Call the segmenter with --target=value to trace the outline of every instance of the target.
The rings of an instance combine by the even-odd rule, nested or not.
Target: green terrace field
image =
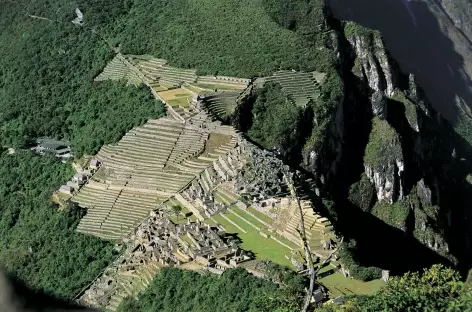
[[[268,233],[264,225],[253,218],[247,213],[236,207],[232,207],[231,210],[235,213],[228,212],[223,215],[228,219],[226,219],[221,215],[214,216],[214,220],[223,226],[227,233],[237,233],[238,237],[242,240],[241,248],[253,252],[258,260],[270,260],[276,263],[287,266],[292,266],[289,260],[284,257],[291,255],[291,250],[278,242],[271,238],[266,238],[261,235],[258,230],[241,219],[239,216],[250,222],[250,223]],[[292,243],[290,247],[296,247]],[[234,223],[233,225],[230,221]]]
[[[341,295],[344,296],[352,295],[356,294],[361,295],[371,295],[381,289],[385,284],[384,280],[379,279],[367,282],[345,277],[339,272],[334,273],[320,279],[319,280],[320,283],[329,289],[331,299]]]
[[[208,90],[216,90],[220,91],[227,90],[241,90],[241,87],[236,85],[232,86],[233,85],[217,84],[209,84],[199,83],[195,83],[194,86],[197,86],[195,87],[200,88]]]
[[[181,207],[181,212],[178,216],[174,215],[172,211],[169,212],[171,221],[177,224],[183,224],[187,222],[187,219],[190,219],[190,221],[194,222],[198,219],[190,212],[190,210],[177,200],[175,199],[170,199],[168,203],[169,207],[170,206],[176,205]]]
[[[261,212],[251,207],[250,207],[246,209],[259,219],[269,224],[272,224],[273,220],[268,216]]]

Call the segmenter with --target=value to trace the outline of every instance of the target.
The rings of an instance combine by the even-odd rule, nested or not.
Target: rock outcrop
[[[380,33],[366,29],[354,23],[347,23],[345,27],[346,38],[351,45],[355,53],[355,68],[353,72],[360,78],[365,80],[368,84],[371,90],[376,91],[383,91],[388,96],[392,96],[396,85],[396,78],[390,61],[383,42]]]
[[[402,150],[399,136],[387,121],[374,117],[372,124],[372,129],[365,152],[364,159],[364,166],[366,175],[375,186],[377,193],[377,200],[392,203],[397,200],[403,198],[403,188],[402,174],[404,170],[404,164]]]

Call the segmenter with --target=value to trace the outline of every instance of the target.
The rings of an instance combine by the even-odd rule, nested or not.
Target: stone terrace
[[[128,84],[139,85],[143,82],[141,80],[124,62],[123,63],[119,57],[115,57],[113,60],[108,63],[103,72],[98,75],[95,79],[95,81],[116,80],[125,80]]]
[[[237,106],[237,101],[242,92],[238,91],[228,91],[212,95],[208,95],[203,98],[203,107],[205,108],[217,117],[221,119],[226,119],[233,114]]]
[[[144,74],[149,84],[153,85],[158,84],[162,82],[178,86],[184,83],[194,83],[197,79],[196,70],[184,69],[173,67],[166,65],[166,61],[161,59],[156,59],[144,60],[134,58],[132,61],[137,69]]]
[[[321,87],[315,78],[317,73],[312,72],[312,73],[299,72],[286,70],[280,70],[282,71],[275,72],[272,76],[265,79],[266,82],[275,82],[281,85],[282,89],[285,93],[285,94],[293,99],[296,105],[304,107],[310,100],[316,100],[319,96]]]
[[[152,280],[160,267],[167,266],[177,266],[187,263],[192,263],[195,268],[221,274],[226,269],[236,267],[241,263],[250,259],[238,247],[237,242],[230,237],[226,237],[218,228],[204,225],[199,222],[189,222],[181,224],[176,224],[170,221],[164,210],[159,209],[155,212],[151,212],[151,216],[140,226],[136,232],[129,235],[126,239],[128,247],[124,254],[111,265],[79,299],[81,303],[97,307],[103,307],[114,312],[123,299],[128,296],[135,297],[137,293],[146,288]]]
[[[138,225],[148,214],[152,210],[185,187],[214,163],[219,161],[219,157],[228,153],[238,143],[235,138],[212,148],[211,153],[205,152],[210,132],[224,132],[233,137],[235,132],[217,122],[213,122],[203,111],[195,116],[184,123],[168,118],[162,118],[155,120],[150,120],[144,125],[133,129],[129,132],[115,145],[104,146],[95,157],[103,164],[98,173],[71,199],[82,207],[88,208],[87,214],[81,221],[78,227],[78,231],[108,239],[118,239]]]

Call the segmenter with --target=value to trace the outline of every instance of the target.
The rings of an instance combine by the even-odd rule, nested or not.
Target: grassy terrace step
[[[136,171],[132,173],[133,176],[140,177],[156,177],[164,179],[174,179],[185,180],[191,178],[193,178],[193,175],[191,175],[184,173],[180,171]]]
[[[150,159],[150,160],[164,158],[168,156],[171,150],[161,149],[157,147],[151,148],[143,148],[138,145],[133,146],[119,146],[113,150],[104,150],[100,151],[100,154],[107,153],[111,158],[120,157]]]
[[[177,138],[182,130],[179,128],[169,128],[161,126],[153,125],[144,125],[144,126],[137,128],[134,129],[137,130],[133,133],[143,132],[141,133],[148,133],[158,135],[164,135],[168,137],[169,138]]]
[[[150,164],[157,163],[165,161],[168,156],[168,153],[152,153],[154,154],[146,153],[140,153],[140,151],[126,152],[128,151],[120,151],[118,152],[113,154],[108,157],[114,160],[124,159],[122,160],[134,160]]]
[[[233,203],[228,199],[226,198],[216,191],[214,191],[213,194],[214,200],[221,203],[225,205],[230,205]]]
[[[232,211],[243,218],[251,223],[261,229],[268,228],[263,224],[261,223],[256,219],[251,216],[246,212],[235,206],[233,206],[229,209]]]
[[[154,157],[156,158],[146,158],[149,156],[145,155],[135,155],[127,153],[117,153],[108,158],[118,162],[121,162],[122,165],[145,166],[160,168],[165,160],[165,157],[160,158]]]
[[[237,201],[239,198],[240,197],[236,194],[228,191],[222,188],[217,189],[217,191],[219,194],[221,196],[227,199],[228,201],[233,202]]]
[[[209,225],[211,226],[215,226],[218,224],[212,219],[206,219],[205,218],[204,223]]]
[[[123,138],[117,145],[127,145],[131,143],[138,144],[144,148],[148,147],[149,148],[156,147],[156,145],[160,146],[162,149],[167,148],[171,148],[176,142],[176,138],[164,139],[160,139],[158,134],[149,134],[145,132],[135,132],[135,134],[130,135]]]
[[[126,142],[138,142],[142,144],[146,144],[146,143],[150,145],[158,143],[162,145],[163,146],[171,146],[175,143],[176,139],[177,138],[173,138],[166,140],[160,140],[160,138],[156,135],[158,134],[151,135],[147,132],[133,131],[135,132],[131,132],[124,137],[123,138],[120,142],[122,144]]]
[[[175,142],[167,144],[163,144],[162,142],[155,142],[151,143],[147,142],[143,142],[140,140],[129,140],[131,141],[121,142],[118,146],[118,150],[139,150],[142,154],[143,152],[147,153],[161,155],[168,155],[172,149],[175,145]]]
[[[171,143],[176,141],[176,137],[168,137],[163,134],[160,134],[155,132],[147,131],[143,129],[142,129],[131,132],[129,133],[131,133],[130,137],[138,138],[138,139],[143,141],[146,140],[150,143],[154,143],[163,142]]]
[[[268,216],[265,214],[259,211],[254,208],[250,207],[248,207],[247,210],[259,219],[266,223],[271,224],[273,223],[273,219]]]
[[[246,224],[241,224],[247,231],[247,233],[243,233],[230,223],[219,215],[218,215],[213,218],[225,228],[228,233],[237,233],[239,238],[242,240],[241,248],[251,251],[255,254],[257,259],[264,260],[271,260],[282,265],[291,266],[291,263],[285,257],[285,255],[290,256],[291,252],[288,248],[280,244],[272,239],[263,237],[253,228]]]
[[[141,128],[137,128],[131,131],[131,133],[135,133],[137,137],[144,137],[155,138],[157,142],[158,141],[171,141],[171,142],[175,141],[178,137],[178,133],[159,131],[153,129]]]

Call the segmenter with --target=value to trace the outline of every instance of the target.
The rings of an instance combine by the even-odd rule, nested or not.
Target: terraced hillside
[[[184,83],[191,83],[195,82],[197,78],[196,71],[192,69],[185,69],[168,66],[166,60],[153,58],[147,59],[128,57],[128,59],[145,77],[149,84],[153,86],[156,85],[165,84],[175,86],[179,86]]]
[[[111,60],[100,74],[94,79],[95,81],[116,80],[122,80],[127,81],[128,84],[138,85],[142,83],[142,81],[138,75],[134,72],[117,56]]]
[[[203,98],[204,107],[213,114],[220,119],[225,120],[234,113],[237,106],[237,100],[241,93],[242,92],[236,91],[229,91],[227,92],[223,92],[216,94],[207,96]]]
[[[274,82],[280,84],[286,95],[294,101],[297,106],[304,107],[311,100],[316,100],[319,96],[321,87],[318,81],[320,78],[320,73],[316,72],[300,72],[284,70],[275,72],[272,76],[266,78],[266,82]]]
[[[303,248],[298,231],[301,223],[297,203],[288,197],[272,198],[273,210],[256,209],[238,194],[235,183],[253,148],[230,126],[221,125],[212,118],[226,119],[234,112],[239,97],[248,90],[252,82],[247,79],[212,76],[197,77],[194,71],[177,69],[167,66],[165,61],[148,56],[129,56],[120,58],[123,64],[153,90],[153,95],[167,103],[169,117],[151,120],[142,126],[132,129],[117,144],[104,146],[95,157],[102,164],[91,180],[71,200],[88,209],[76,230],[80,232],[112,240],[124,238],[131,241],[147,227],[143,224],[154,218],[159,223],[168,218],[166,227],[173,228],[193,222],[205,224],[225,232],[237,234],[243,249],[250,251],[260,260],[270,260],[283,265],[299,267],[303,260]],[[99,305],[101,288],[105,287],[106,302],[102,305],[113,311],[125,296],[133,296],[146,287],[159,266],[165,264],[154,259],[151,252],[150,258],[143,262],[126,264],[128,260],[116,264],[121,270],[108,269],[107,277],[98,279],[85,297]],[[315,213],[309,202],[302,200],[305,225],[311,250],[321,258],[327,258],[334,236],[330,223]],[[181,252],[191,242],[191,238],[181,236],[179,241],[180,247],[169,245],[173,252],[171,257],[175,263],[187,263],[195,257]],[[303,92],[296,99],[303,101],[315,96],[302,89],[291,88],[292,82],[285,84],[285,92]],[[315,78],[305,73],[286,72],[289,79],[307,78],[315,86]],[[102,285],[108,277],[114,281],[112,289]],[[153,251],[154,245],[142,246],[143,252]],[[285,83],[283,71],[273,76]],[[209,268],[192,262],[192,267],[201,270]],[[156,219],[156,213],[165,217]],[[135,231],[140,223],[141,230]],[[191,113],[182,109],[192,109]],[[140,257],[139,251],[134,257]]]
[[[135,128],[125,135],[118,144],[104,146],[95,157],[103,164],[91,181],[74,196],[71,200],[88,209],[87,214],[81,221],[78,227],[78,231],[108,239],[118,239],[128,232],[138,224],[154,209],[188,184],[236,143],[235,138],[219,146],[213,147],[211,152],[201,156],[205,149],[210,132],[226,131],[231,138],[231,129],[210,120],[206,114],[202,112],[184,123],[168,118],[150,120],[145,125]],[[204,123],[206,128],[200,128]]]

